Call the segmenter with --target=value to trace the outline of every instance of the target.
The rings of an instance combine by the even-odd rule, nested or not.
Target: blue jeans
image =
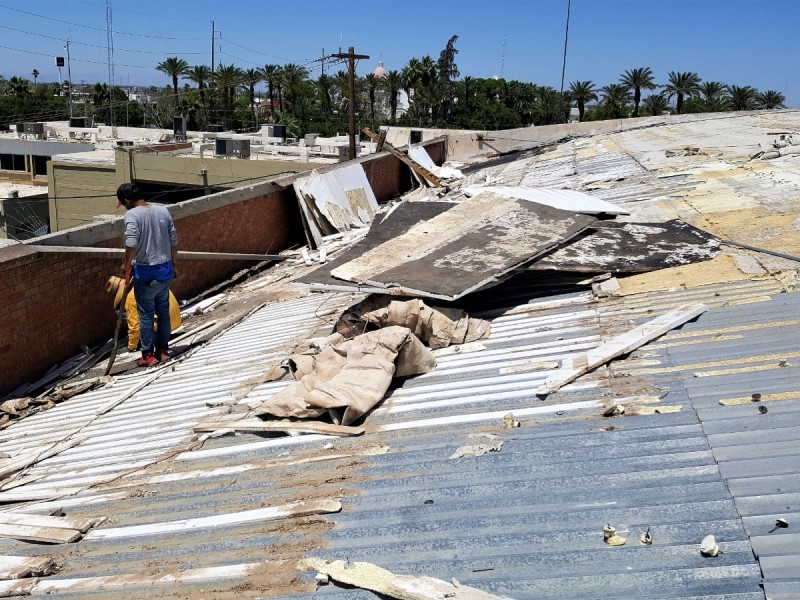
[[[140,319],[140,342],[143,354],[152,354],[155,349],[167,349],[171,331],[169,307],[169,290],[170,280],[153,282],[145,281],[134,278],[134,290],[137,307]],[[154,314],[158,317],[159,326],[156,333],[154,326]]]

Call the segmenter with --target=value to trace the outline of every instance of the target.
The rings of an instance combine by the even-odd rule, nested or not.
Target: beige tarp
[[[437,308],[429,307],[420,299],[398,300],[386,295],[371,295],[363,301],[348,309],[337,324],[336,330],[344,335],[351,336],[362,332],[367,328],[367,324],[382,327],[397,325],[408,328],[424,343],[433,349],[443,348],[453,344],[461,344],[489,337],[491,327],[488,321],[469,317],[464,310],[452,308]]]
[[[426,373],[434,368],[435,360],[429,349],[406,327],[391,326],[359,335],[350,340],[326,344],[317,355],[294,355],[289,362],[289,367],[296,381],[252,411],[257,415],[269,415],[280,418],[317,418],[328,412],[334,423],[348,425],[364,415],[383,398],[393,378]]]

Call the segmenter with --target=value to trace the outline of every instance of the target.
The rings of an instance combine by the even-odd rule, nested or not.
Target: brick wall
[[[102,344],[113,334],[115,316],[109,296],[103,289],[108,276],[119,273],[120,260],[95,258],[85,255],[40,254],[25,244],[0,248],[0,398],[27,382],[34,382],[53,366],[80,352],[81,347]],[[288,179],[278,184],[266,183],[228,191],[184,202],[171,206],[182,250],[260,253],[275,253],[292,245],[305,243],[295,196]],[[182,261],[178,266],[179,275],[172,287],[179,298],[192,297],[253,263],[225,261]],[[411,181],[407,167],[392,156],[360,159],[377,198],[383,202],[410,189]],[[73,246],[122,247],[122,219],[95,223],[36,239],[39,244]],[[439,152],[443,152],[444,142],[438,142]],[[436,162],[437,155],[429,149]]]

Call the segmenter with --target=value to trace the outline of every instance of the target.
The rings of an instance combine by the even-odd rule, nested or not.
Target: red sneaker
[[[169,360],[170,356],[168,350],[169,349],[157,349],[156,352],[156,358],[161,362],[165,362],[165,361]]]
[[[151,354],[147,354],[142,356],[137,362],[137,367],[148,367],[156,365],[159,361],[155,356]]]

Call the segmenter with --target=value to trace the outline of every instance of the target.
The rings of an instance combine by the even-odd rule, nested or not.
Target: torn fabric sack
[[[407,327],[391,326],[376,331],[372,331],[335,345],[325,346],[318,355],[298,355],[290,359],[290,370],[297,381],[254,409],[254,415],[269,415],[279,418],[317,418],[328,412],[335,424],[349,425],[371,410],[384,396],[393,378],[420,374],[432,371],[436,364],[433,355]]]
[[[461,344],[489,337],[491,327],[488,321],[472,318],[463,310],[454,308],[439,308],[429,307],[420,299],[398,300],[386,295],[374,294],[348,309],[340,319],[336,326],[336,331],[346,336],[363,332],[370,325],[385,327],[396,325],[408,328],[424,343],[433,349],[443,348],[453,344]]]

